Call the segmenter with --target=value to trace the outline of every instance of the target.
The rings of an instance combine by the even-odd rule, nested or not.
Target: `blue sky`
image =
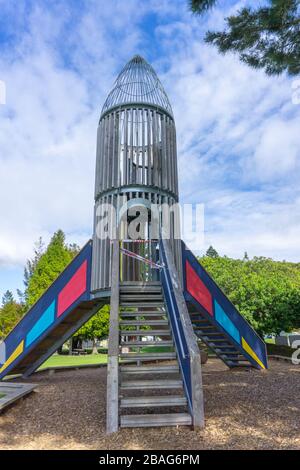
[[[32,254],[33,245],[40,235],[47,241],[56,229],[63,228],[69,241],[82,244],[91,236],[92,222],[96,129],[102,104],[118,72],[134,54],[139,53],[154,66],[170,98],[176,118],[181,202],[205,203],[205,244],[202,251],[212,243],[221,254],[240,258],[246,250],[250,256],[259,255],[295,261],[300,261],[300,205],[299,172],[300,135],[299,128],[300,106],[292,103],[292,80],[286,77],[267,77],[263,72],[251,70],[232,55],[220,56],[213,47],[203,44],[205,30],[222,28],[224,17],[243,5],[259,3],[251,1],[220,1],[217,8],[203,18],[192,17],[184,0],[113,1],[99,0],[59,0],[48,2],[44,0],[0,0],[0,79],[6,83],[6,105],[0,105],[0,295],[7,289],[22,288],[23,265]]]

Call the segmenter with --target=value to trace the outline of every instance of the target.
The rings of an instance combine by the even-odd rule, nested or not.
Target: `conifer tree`
[[[206,252],[205,256],[212,258],[218,258],[219,256],[218,252],[211,246],[210,246]]]
[[[74,257],[77,251],[72,246],[71,250],[65,241],[65,235],[62,230],[58,230],[53,236],[46,250],[41,254],[39,253],[37,261],[30,264],[31,271],[28,280],[27,288],[25,292],[26,306],[28,308],[33,305],[44,292],[53,282]]]
[[[4,338],[11,330],[20,319],[23,316],[24,310],[22,305],[15,301],[14,297],[11,291],[7,290],[3,296],[2,301],[2,305],[0,309],[0,340]]]
[[[226,18],[226,30],[222,32],[208,32],[205,38],[206,42],[215,45],[222,54],[232,51],[237,53],[241,61],[252,67],[263,69],[268,75],[276,75],[286,72],[291,76],[299,74],[300,70],[300,13],[299,0],[269,0],[266,5],[253,8],[250,1],[248,6],[241,9],[236,14]],[[218,3],[217,0],[190,0],[190,7],[193,13],[201,15]]]

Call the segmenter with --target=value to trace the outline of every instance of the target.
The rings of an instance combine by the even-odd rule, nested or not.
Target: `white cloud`
[[[255,150],[254,157],[254,163],[256,167],[256,173],[262,181],[278,178],[283,178],[288,174],[295,171],[299,172],[300,156],[300,143],[299,118],[290,119],[286,121],[276,118],[266,123],[259,142]]]
[[[231,55],[220,56],[214,48],[204,44],[202,38],[207,28],[222,28],[224,13],[219,7],[203,20],[190,16],[186,1],[157,0],[141,3],[136,0],[112,2],[94,0],[84,4],[84,9],[76,9],[73,2],[55,2],[55,6],[39,1],[28,14],[22,1],[6,4],[7,27],[16,32],[15,42],[6,46],[0,59],[1,79],[7,84],[7,105],[0,107],[0,264],[22,265],[31,252],[33,242],[42,234],[47,240],[58,227],[66,230],[70,241],[84,242],[92,232],[92,218],[96,129],[102,103],[116,75],[124,63],[135,53],[153,57],[153,62],[170,96],[177,123],[181,195],[183,202],[206,203],[206,241],[215,245],[218,250],[233,256],[241,256],[246,249],[252,253],[299,260],[299,218],[300,196],[297,180],[299,176],[299,139],[298,124],[300,108],[292,105],[290,80],[284,77],[266,77],[263,72],[251,70]],[[20,17],[13,19],[15,8],[19,9]],[[157,18],[149,27],[149,15]],[[232,9],[245,2],[237,2]]]

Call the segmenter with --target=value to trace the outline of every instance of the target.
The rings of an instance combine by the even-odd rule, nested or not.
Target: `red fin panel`
[[[213,316],[213,312],[212,297],[209,291],[198,275],[192,267],[188,261],[186,261],[186,276],[187,290],[199,303],[202,306],[206,309],[209,314]]]
[[[75,273],[70,280],[61,291],[58,296],[58,300],[57,317],[63,314],[72,304],[74,302],[86,291],[87,285],[87,261],[84,261],[82,265],[78,269]]]

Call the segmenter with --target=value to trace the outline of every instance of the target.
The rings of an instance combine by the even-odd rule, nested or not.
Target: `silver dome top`
[[[141,56],[136,55],[129,61],[120,73],[116,80],[113,88],[109,94],[102,108],[101,116],[106,113],[109,109],[119,106],[129,104],[146,104],[160,107],[167,111],[167,113],[173,116],[172,109],[166,93],[154,69]]]

